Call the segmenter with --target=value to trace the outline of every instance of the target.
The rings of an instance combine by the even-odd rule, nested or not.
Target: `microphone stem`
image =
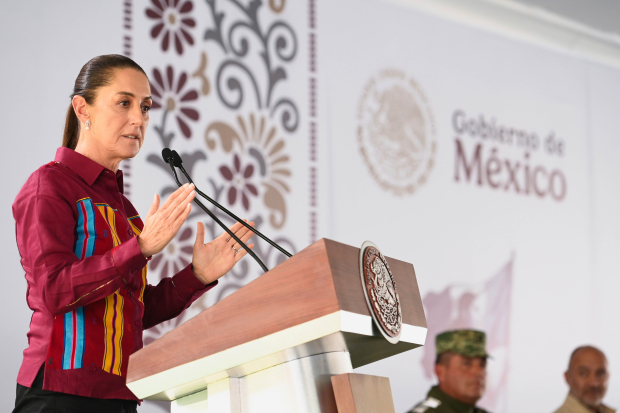
[[[221,227],[241,246],[251,255],[260,266],[264,272],[268,272],[267,268],[264,264],[248,246],[243,242],[223,223],[207,208],[197,199],[195,197],[194,202],[202,209]],[[171,159],[169,163],[171,168],[176,182],[179,187],[183,186],[182,185],[178,178],[175,168]],[[249,229],[253,231],[252,226],[246,225]]]
[[[251,230],[262,239],[288,257],[293,256],[290,253],[271,240],[256,229],[253,228],[238,217],[236,215],[201,191],[195,186],[196,192],[204,198],[227,214],[232,217],[247,228]],[[190,183],[194,183],[191,178],[182,165],[180,165],[179,168],[185,176]]]

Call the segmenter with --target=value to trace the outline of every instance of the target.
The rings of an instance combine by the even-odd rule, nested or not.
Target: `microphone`
[[[182,159],[176,150],[170,150],[174,166],[180,168],[183,172],[184,170],[184,169],[182,165]]]
[[[242,247],[246,250],[250,256],[252,256],[259,265],[263,270],[264,272],[268,272],[268,270],[264,263],[260,260],[252,250],[242,241],[223,223],[208,209],[196,198],[194,198],[194,202],[204,211],[222,228]],[[170,165],[175,181],[180,188],[182,185],[178,178],[173,162],[171,151],[166,147],[162,152],[162,156],[166,162]],[[246,225],[251,229],[253,227]]]
[[[169,159],[174,157],[173,156],[172,151],[168,148],[164,148],[162,151],[162,156],[165,162],[168,163],[169,163]]]
[[[201,191],[195,186],[196,192],[229,216],[253,232],[262,239],[288,257],[293,256],[287,251],[257,230],[258,229],[253,228],[237,216],[226,208]],[[170,150],[167,148],[161,151],[165,161],[167,156],[172,159],[174,166],[179,168],[187,179],[189,183],[194,183],[182,164],[182,159],[176,150]]]

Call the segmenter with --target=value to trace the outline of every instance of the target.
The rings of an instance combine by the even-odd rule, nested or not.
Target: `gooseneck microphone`
[[[195,186],[196,192],[212,204],[232,218],[254,232],[258,236],[272,246],[288,257],[293,256],[290,253],[257,230],[249,225],[233,213],[213,199],[201,191]],[[194,183],[182,164],[182,159],[176,150],[171,150],[172,161],[175,167],[179,168],[190,183]],[[162,157],[164,152],[162,150]]]
[[[242,241],[223,223],[207,208],[196,198],[194,198],[194,202],[222,228],[241,246],[244,248],[249,255],[253,257],[256,262],[260,265],[264,272],[268,271],[267,267],[264,264],[248,246]],[[171,168],[175,181],[180,188],[182,185],[178,178],[173,160],[172,150],[165,148],[162,151],[162,156],[165,162],[168,163]],[[253,231],[252,227],[248,225],[245,226],[248,227]]]

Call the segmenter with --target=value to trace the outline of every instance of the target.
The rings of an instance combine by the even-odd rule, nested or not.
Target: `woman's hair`
[[[112,82],[115,70],[127,68],[131,68],[139,71],[146,75],[143,69],[131,59],[121,55],[112,54],[98,56],[92,59],[84,65],[76,79],[71,99],[76,96],[82,96],[90,106],[94,103],[99,88],[106,86]],[[78,141],[80,129],[80,122],[76,115],[71,102],[67,112],[62,145],[71,149],[75,149]]]

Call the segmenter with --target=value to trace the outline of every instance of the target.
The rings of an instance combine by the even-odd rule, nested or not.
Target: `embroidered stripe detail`
[[[134,233],[138,236],[142,233],[141,232],[138,228],[138,227],[134,225],[134,223],[130,220],[129,219],[129,223]]]
[[[67,305],[66,306],[66,307],[74,305],[82,299],[102,288],[106,287],[106,286],[115,281],[116,280],[111,280],[105,284],[100,286],[96,288],[92,291],[80,297],[74,302]]]
[[[98,207],[103,206],[113,210],[114,211],[119,211],[116,209],[112,208],[109,204],[103,203],[96,203],[95,205]]]
[[[86,257],[92,256],[94,254],[96,238],[96,222],[94,214],[94,206],[90,197],[82,200],[78,201],[77,210],[78,208],[78,222],[76,228],[77,237],[74,251],[76,255],[80,260]]]
[[[78,216],[78,220],[77,224],[76,229],[77,236],[75,245],[74,252],[78,258],[78,259],[82,259],[82,254],[86,235],[85,228],[85,218],[84,207],[83,205],[84,201],[82,201],[77,203]]]
[[[102,366],[103,370],[112,374],[121,375],[122,358],[122,341],[124,325],[123,309],[124,305],[124,300],[118,291],[106,297],[106,305],[104,315],[104,354]],[[109,227],[112,237],[114,248],[122,243],[121,242],[116,229],[116,219],[115,210],[106,204],[95,204]]]
[[[124,326],[123,308],[124,304],[124,299],[117,291],[106,298],[106,307],[104,317],[105,332],[104,335],[105,349],[103,363],[103,370],[113,374],[121,375],[122,357],[122,341]]]
[[[70,369],[81,368],[83,364],[85,341],[84,309],[81,307],[64,314],[64,335],[63,358],[63,369]],[[76,239],[74,252],[80,260],[94,255],[96,240],[96,223],[94,205],[90,198],[84,198],[77,201],[78,221],[76,227]],[[83,296],[69,305],[77,303]]]
[[[112,364],[112,373],[121,376],[122,354],[122,339],[124,331],[124,319],[123,314],[124,300],[119,294],[118,296],[115,319],[114,352],[114,360]]]
[[[147,266],[145,266],[142,270],[142,284],[139,296],[139,301],[143,303],[143,297],[147,280]],[[138,236],[142,233],[141,232],[139,228],[131,221],[135,219],[140,217],[137,215],[135,216],[127,219],[134,233]]]
[[[71,356],[73,352],[73,311],[64,314],[64,339],[63,362],[63,369],[71,369]]]
[[[142,270],[142,284],[139,296],[139,301],[142,303],[144,303],[143,298],[147,281],[147,266],[145,266]]]
[[[110,229],[112,235],[113,243],[113,247],[119,246],[121,242],[117,233],[115,222],[115,210],[110,207],[109,205],[105,204],[95,204],[104,218]]]
[[[76,255],[81,259],[94,255],[96,238],[96,223],[94,206],[96,205],[109,226],[109,220],[106,214],[106,209],[111,211],[114,220],[113,209],[106,204],[94,204],[90,198],[84,198],[78,201],[78,222],[76,230],[77,236],[75,250]],[[80,297],[74,302],[66,306],[72,306],[85,297],[115,281],[111,279],[109,282],[96,288],[92,291]],[[120,245],[115,227],[112,232],[114,246]]]
[[[106,305],[104,315],[104,356],[102,366],[105,371],[109,371],[109,366],[108,359],[112,356],[108,354],[111,353],[112,349],[111,331],[113,326],[109,321],[109,314],[113,313],[114,299],[115,293],[105,298]]]
[[[73,311],[75,314],[75,329],[76,333],[75,338],[75,355],[73,360],[74,368],[82,368],[83,364],[85,344],[85,329],[84,310],[83,306]]]
[[[73,369],[75,368],[75,364],[74,364],[76,348],[77,332],[77,326],[76,313],[77,312],[73,311],[71,312],[72,318],[72,325],[73,329],[72,336],[72,347],[70,358],[71,362],[70,363],[70,368]]]

